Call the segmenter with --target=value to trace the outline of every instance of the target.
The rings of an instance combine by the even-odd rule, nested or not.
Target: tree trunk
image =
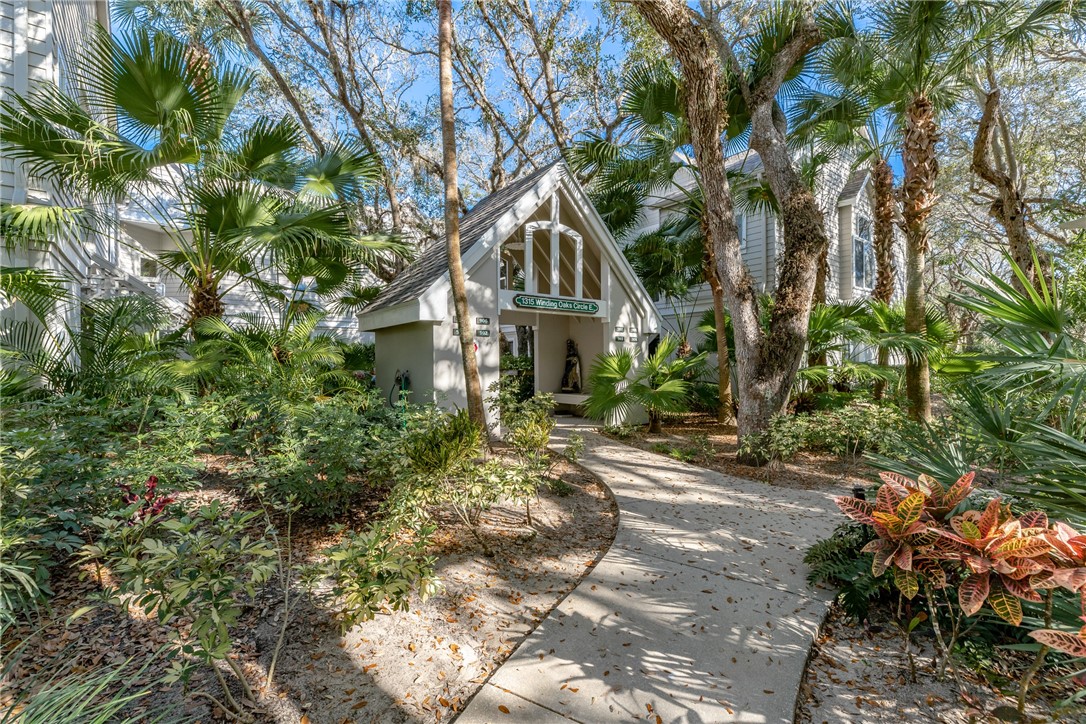
[[[990,214],[1004,228],[1007,235],[1009,254],[1030,285],[1036,287],[1043,283],[1045,258],[1032,244],[1027,225],[1028,208],[1024,200],[1018,177],[1017,162],[1010,135],[1001,112],[999,88],[995,88],[984,96],[983,111],[973,146],[971,167],[976,175],[994,187],[998,197],[991,205]],[[1012,271],[1009,282],[1020,291],[1026,291],[1022,281]],[[1036,252],[1040,268],[1033,263]],[[996,129],[1002,131],[997,137]]]
[[[309,115],[294,89],[287,81],[256,38],[250,17],[250,11],[241,0],[215,0],[218,6],[228,22],[242,38],[247,48],[257,59],[272,79],[292,109],[308,135],[318,153],[324,154],[326,146],[315,128]]]
[[[730,355],[727,341],[724,292],[716,273],[715,264],[711,263],[708,276],[713,298],[714,323],[716,330],[716,340],[718,367],[718,396],[719,404],[717,413],[718,421],[722,423],[728,423],[734,420],[734,405],[731,389],[731,380]],[[708,234],[703,234],[704,238],[708,239]]]
[[[876,282],[872,297],[887,304],[891,302],[894,290],[894,230],[895,204],[893,188],[893,171],[886,159],[880,157],[873,167],[874,205],[874,249],[876,260]],[[878,353],[877,364],[881,367],[887,367],[890,361],[889,350],[880,346]],[[874,383],[873,398],[879,401],[885,393],[886,381],[878,380]]]
[[[214,279],[207,276],[201,276],[190,289],[189,304],[189,326],[195,331],[195,325],[201,319],[209,317],[221,318],[226,310],[220,295],[217,283]]]
[[[485,430],[486,420],[475,348],[460,247],[459,222],[459,195],[457,187],[457,162],[455,132],[455,111],[453,101],[452,56],[452,15],[451,0],[438,0],[439,23],[438,27],[441,121],[445,202],[445,226],[449,272],[456,315],[464,370],[468,412],[471,419]]]
[[[894,290],[894,232],[895,204],[893,186],[893,170],[885,159],[880,158],[873,167],[874,205],[874,249],[876,260],[876,282],[872,297],[887,304],[891,302]]]
[[[523,325],[516,325],[517,351],[517,356],[531,356],[530,343],[530,327]]]
[[[751,144],[761,157],[771,187],[782,208],[785,247],[769,334],[764,334],[760,322],[760,307],[752,279],[743,262],[721,140],[728,118],[725,88],[714,47],[683,0],[641,0],[635,4],[640,14],[664,38],[681,65],[684,103],[705,201],[704,217],[716,272],[730,312],[735,336],[739,398],[737,425],[740,439],[761,437],[773,416],[784,411],[803,356],[818,259],[828,241],[815,199],[793,168],[785,140],[783,118],[773,100],[785,77],[818,41],[818,30],[808,15],[773,57],[766,72],[752,88],[743,88],[753,119]],[[757,446],[750,446],[750,452],[740,457],[745,463],[764,464],[769,459]]]
[[[651,434],[662,434],[662,416],[654,411],[648,411],[649,423],[648,432]]]
[[[934,187],[938,173],[936,150],[938,130],[931,101],[924,94],[914,98],[907,108],[903,144],[903,214],[907,246],[905,316],[905,332],[926,335],[924,271],[929,244],[928,218],[936,202]],[[906,357],[906,392],[910,416],[915,420],[926,421],[931,420],[930,373],[926,355]]]
[[[827,245],[819,258],[816,274],[813,296],[813,304],[825,304],[827,300],[827,286],[830,275],[830,269]]]

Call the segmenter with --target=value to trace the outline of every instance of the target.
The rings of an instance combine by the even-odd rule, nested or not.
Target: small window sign
[[[492,332],[488,329],[479,329],[475,331],[477,337],[490,337]]]
[[[480,326],[488,326],[491,322],[490,318],[486,317],[476,317],[476,324]]]
[[[460,336],[460,332],[459,328],[455,328],[454,326],[453,332],[453,336],[457,336],[458,337]]]
[[[621,333],[625,331],[625,327],[623,326],[616,326],[615,328],[615,332],[617,333]]]
[[[629,341],[632,342],[637,342],[638,340],[638,335],[634,334],[630,334],[629,337]]]
[[[614,341],[619,342],[623,342],[625,341],[625,337],[621,335],[617,335],[614,337]]]

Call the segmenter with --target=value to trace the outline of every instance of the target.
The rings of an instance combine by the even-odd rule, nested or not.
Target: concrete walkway
[[[605,557],[498,669],[457,720],[458,724],[489,724],[495,722],[596,723],[638,720],[653,722],[793,722],[796,697],[812,642],[827,610],[830,595],[807,588],[802,552],[843,520],[828,494],[781,488],[715,473],[611,441],[591,431],[583,420],[560,421],[553,442],[560,449],[574,430],[586,437],[586,452],[580,462],[612,489],[621,515],[616,539]]]

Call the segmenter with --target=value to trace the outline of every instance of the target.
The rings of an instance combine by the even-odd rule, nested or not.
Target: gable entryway
[[[553,394],[560,403],[576,406],[586,398],[588,371],[596,355],[629,348],[642,352],[659,331],[660,321],[655,306],[583,190],[561,162],[553,163],[480,201],[461,221],[461,247],[483,391],[499,380],[503,329],[531,328],[536,390]],[[411,400],[435,403],[446,408],[467,406],[457,326],[451,298],[445,245],[440,243],[428,249],[360,315],[361,329],[375,331],[377,383],[383,391],[398,394],[397,378],[409,372]],[[576,349],[579,384],[570,384],[570,341]]]

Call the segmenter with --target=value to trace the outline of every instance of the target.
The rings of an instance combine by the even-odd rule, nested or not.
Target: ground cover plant
[[[866,720],[871,699],[885,712],[958,720],[1082,717],[1086,691],[1086,101],[1084,2],[892,0],[872,4],[685,0],[346,3],[335,0],[118,0],[88,4],[3,4],[0,45],[26,49],[26,62],[2,64],[0,247],[0,717],[3,721],[438,720],[456,714],[502,659],[599,558],[615,528],[607,491],[574,463],[585,444],[573,435],[561,456],[549,451],[555,399],[536,392],[542,326],[510,325],[470,306],[459,220],[481,200],[559,159],[566,197],[582,185],[594,207],[549,201],[554,218],[580,217],[574,254],[588,274],[567,288],[591,296],[615,330],[575,382],[607,435],[668,457],[660,467],[701,466],[779,486],[832,489],[850,520],[806,552],[810,584],[839,588],[817,673],[854,683],[855,659],[893,666],[898,677],[837,686],[856,706],[829,718]],[[448,277],[469,413],[395,398],[356,317],[419,256]],[[597,240],[614,241],[656,306],[627,314],[606,290],[634,291],[625,264],[596,253]],[[566,297],[566,236],[552,237],[550,292]],[[540,287],[512,263],[493,276],[508,291]],[[497,361],[498,385],[480,391],[479,365]],[[519,232],[494,242],[513,254],[529,245]]]
[[[229,365],[220,369],[219,387],[192,399],[144,397],[128,401],[98,400],[39,392],[5,412],[3,437],[5,513],[3,582],[5,627],[8,634],[36,641],[35,628],[57,626],[57,614],[78,602],[87,617],[103,617],[107,611],[134,612],[155,622],[157,647],[162,649],[156,686],[185,686],[194,698],[184,711],[202,701],[232,718],[253,719],[270,704],[265,693],[283,685],[275,678],[288,632],[307,616],[344,632],[358,631],[379,614],[403,613],[443,591],[441,565],[472,540],[458,567],[471,561],[470,549],[496,559],[489,567],[507,568],[507,541],[485,519],[488,509],[519,507],[519,522],[507,522],[513,539],[540,538],[535,547],[562,548],[547,532],[566,504],[547,488],[547,502],[538,502],[538,488],[545,483],[572,497],[569,504],[585,506],[585,489],[560,481],[559,460],[545,451],[552,425],[548,400],[529,400],[510,413],[509,451],[496,455],[483,449],[481,432],[461,417],[413,407],[391,411],[363,389],[344,389],[328,398],[320,386],[284,413],[284,401],[264,392],[242,395]],[[253,652],[241,622],[251,625],[254,606],[274,616],[261,670],[247,663]],[[19,707],[37,711],[54,689],[17,687]],[[132,704],[109,676],[95,692]],[[549,584],[562,586],[567,565],[559,549]],[[58,661],[57,687],[93,686],[64,674],[65,664]],[[608,502],[600,495],[597,514],[610,514]],[[573,580],[586,569],[579,564],[569,568]]]

